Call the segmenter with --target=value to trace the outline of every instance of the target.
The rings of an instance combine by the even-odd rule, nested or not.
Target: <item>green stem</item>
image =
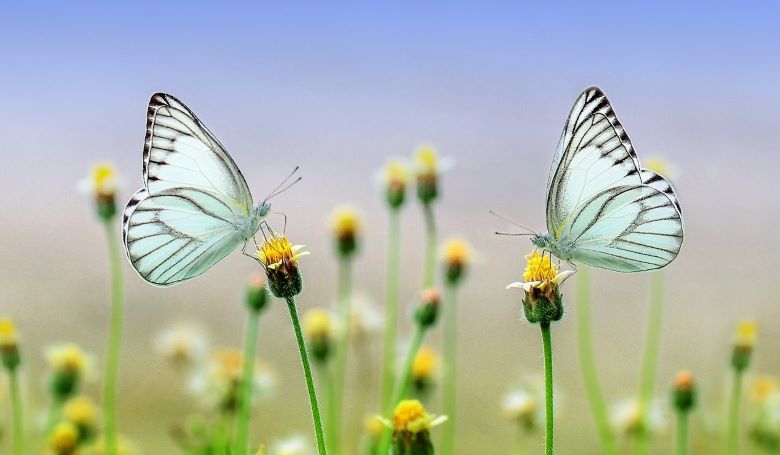
[[[448,422],[442,430],[442,454],[449,455],[454,453],[456,429],[456,413],[457,409],[456,394],[456,373],[457,351],[457,289],[455,285],[448,285],[445,289],[445,303],[443,308],[444,316],[444,374],[442,388],[444,407],[444,414],[448,416]]]
[[[15,368],[9,372],[12,406],[12,410],[14,426],[13,453],[15,455],[24,455],[24,425],[22,403],[18,373],[18,369]]]
[[[64,404],[64,400],[58,398],[54,398],[50,407],[45,429],[45,434],[49,435],[54,428],[61,416],[62,408]]]
[[[411,383],[411,376],[414,360],[419,350],[425,335],[426,329],[417,323],[413,338],[407,354],[401,375],[396,385],[395,392],[389,408],[384,410],[385,415],[390,417],[392,421],[393,407],[407,396]],[[378,454],[379,455],[387,454],[391,440],[392,432],[390,429],[385,429],[380,440]]]
[[[352,270],[352,261],[348,258],[342,258],[339,262],[338,283],[338,299],[339,323],[341,330],[335,355],[334,375],[335,399],[329,406],[328,424],[330,443],[330,451],[335,454],[340,454],[342,450],[341,443],[342,429],[342,414],[344,399],[347,359],[349,349],[350,333]]]
[[[655,271],[650,278],[650,303],[649,314],[641,376],[639,399],[639,407],[641,427],[637,435],[637,441],[636,450],[638,455],[646,455],[649,447],[649,431],[647,431],[647,416],[654,389],[660,344],[660,338],[662,326],[664,279],[663,271]]]
[[[431,204],[424,204],[423,206],[426,229],[426,248],[425,263],[423,277],[423,289],[428,289],[434,285],[434,272],[436,260],[436,227],[434,214]]]
[[[739,416],[741,395],[742,373],[741,371],[735,371],[732,387],[729,410],[728,431],[728,441],[727,446],[729,455],[737,455],[739,447]]]
[[[336,399],[335,381],[332,374],[332,370],[327,363],[318,362],[319,377],[325,388],[326,398],[326,414],[325,429],[327,437],[327,441],[331,444],[334,437],[334,423],[333,416],[335,411]],[[332,444],[327,447],[332,454],[333,452]]]
[[[117,441],[117,413],[116,408],[119,358],[121,345],[124,310],[124,290],[122,270],[122,259],[120,254],[116,229],[112,219],[104,222],[106,233],[110,260],[112,297],[110,331],[109,336],[105,375],[104,394],[103,398],[105,429],[106,455],[116,455],[118,450]]]
[[[394,385],[397,329],[400,262],[400,213],[398,209],[391,209],[389,223],[388,255],[385,312],[385,322],[382,387],[380,409],[385,410],[389,407]]]
[[[248,311],[244,344],[243,372],[241,384],[241,395],[239,406],[238,426],[236,432],[236,454],[241,455],[249,454],[248,441],[249,427],[251,418],[252,398],[257,338],[258,334],[259,316],[259,312],[249,309]]]
[[[546,417],[546,430],[545,451],[546,455],[552,455],[554,442],[554,421],[553,390],[553,374],[551,332],[549,323],[540,323],[543,344],[545,373]]]
[[[580,266],[577,275],[577,306],[576,311],[578,346],[581,367],[588,399],[604,453],[608,455],[618,455],[619,451],[613,430],[611,428],[604,398],[599,384],[592,343],[591,322],[589,270],[584,266]]]
[[[678,412],[678,422],[676,432],[676,448],[675,455],[687,455],[688,451],[688,412]]]
[[[309,358],[302,332],[297,309],[294,297],[288,297],[286,300],[295,334],[305,378],[308,392],[313,422],[319,455],[326,455],[327,452],[316,391],[313,380]]]

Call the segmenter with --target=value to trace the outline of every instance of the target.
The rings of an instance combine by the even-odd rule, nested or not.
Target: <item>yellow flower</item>
[[[66,372],[81,377],[86,375],[91,372],[93,363],[92,357],[81,349],[78,345],[71,343],[64,343],[50,346],[46,351],[46,355],[50,368],[55,372]]]
[[[378,416],[372,415],[364,418],[364,426],[368,434],[372,440],[377,440],[381,437],[385,427],[382,421]]]
[[[429,430],[447,420],[447,416],[433,416],[427,412],[420,401],[416,400],[402,400],[397,406],[393,414],[392,427],[393,431],[414,434]]]
[[[751,397],[753,401],[759,404],[766,402],[772,397],[780,394],[780,384],[776,377],[764,375],[762,375],[755,378],[752,383],[751,392]]]
[[[410,177],[410,173],[407,164],[401,160],[396,158],[391,158],[386,162],[385,166],[382,170],[380,178],[381,183],[382,183],[389,188],[403,188],[408,184]]]
[[[567,270],[559,272],[557,267],[551,261],[550,255],[535,249],[530,254],[526,256],[527,264],[523,276],[524,282],[517,282],[511,283],[505,288],[520,288],[527,292],[531,292],[533,288],[544,289],[552,283],[557,288],[563,281],[572,275],[575,271]]]
[[[418,176],[423,175],[437,175],[440,171],[440,160],[436,150],[431,144],[421,144],[415,152],[414,157],[415,166]]]
[[[98,198],[113,198],[116,194],[119,188],[120,180],[116,169],[111,163],[97,163],[91,167],[89,177],[80,183],[80,189]]]
[[[332,328],[333,324],[332,320],[332,316],[330,312],[322,308],[314,308],[304,313],[303,324],[304,331],[308,339],[330,339],[332,336]]]
[[[79,432],[75,425],[68,422],[64,422],[57,425],[54,429],[49,439],[49,447],[55,455],[72,455],[76,453],[78,442]]]
[[[0,347],[10,347],[18,345],[18,339],[17,330],[16,326],[12,320],[7,318],[2,318],[0,321]]]
[[[472,249],[468,242],[459,237],[453,237],[444,244],[442,257],[445,264],[459,265],[461,266],[470,264],[472,259]]]
[[[89,398],[85,396],[78,396],[68,401],[63,409],[63,416],[65,420],[78,426],[81,427],[91,428],[96,426],[98,410],[94,402]]]
[[[273,234],[270,239],[262,243],[256,254],[257,259],[268,269],[273,270],[289,266],[296,266],[299,258],[311,253],[306,251],[301,251],[305,245],[292,245],[284,234]]]
[[[433,349],[428,346],[422,346],[418,351],[414,359],[412,367],[412,377],[415,382],[425,383],[430,381],[438,366],[439,360],[439,356]]]
[[[357,210],[351,205],[340,205],[331,213],[330,224],[335,236],[338,238],[349,236],[355,236],[360,229],[361,225]]]
[[[750,349],[754,347],[756,341],[758,326],[753,320],[744,320],[738,324],[735,342],[736,346]]]

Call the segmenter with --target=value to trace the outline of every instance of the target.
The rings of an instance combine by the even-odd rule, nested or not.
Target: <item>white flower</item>
[[[278,441],[273,446],[270,452],[270,455],[310,455],[314,454],[314,451],[306,438],[302,436],[296,435]]]
[[[635,397],[623,399],[617,402],[612,408],[611,416],[613,425],[618,433],[626,435],[633,434],[640,430],[641,420],[639,399]],[[666,421],[661,404],[658,400],[652,400],[649,404],[645,417],[646,430],[653,434],[661,433],[666,428]]]
[[[178,324],[161,331],[154,340],[155,348],[168,360],[176,367],[187,365],[188,366],[198,363],[205,359],[208,354],[210,344],[207,336],[201,328],[188,324]]]
[[[239,397],[239,385],[243,375],[244,358],[239,351],[232,349],[223,349],[216,352],[192,374],[189,385],[190,392],[199,397],[205,406],[212,407],[218,407],[224,410],[234,411]],[[255,362],[253,381],[253,399],[263,398],[271,393],[276,384],[276,377],[273,371],[263,363]]]
[[[350,329],[351,337],[356,340],[381,333],[384,327],[384,315],[372,299],[367,296],[359,294],[353,297],[351,304]]]

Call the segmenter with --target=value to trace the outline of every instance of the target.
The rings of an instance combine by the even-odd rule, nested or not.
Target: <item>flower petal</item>
[[[552,281],[555,285],[559,285],[569,277],[573,275],[576,272],[573,270],[564,270],[566,271],[562,271],[555,276]]]
[[[530,292],[531,288],[537,286],[542,283],[539,281],[532,281],[530,282],[513,282],[506,286],[506,289],[515,288],[520,288],[524,290],[526,292]]]

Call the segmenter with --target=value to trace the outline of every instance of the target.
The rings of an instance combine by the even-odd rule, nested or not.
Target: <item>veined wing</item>
[[[679,252],[683,239],[683,229],[681,215],[673,200],[665,193],[647,184],[619,186],[605,190],[591,199],[572,215],[569,231],[571,236],[567,240],[572,241],[572,259],[577,262],[622,272],[644,271],[660,268],[671,262]]]
[[[148,109],[143,171],[145,187],[149,194],[154,195],[171,188],[195,188],[221,195],[223,199],[232,206],[234,211],[248,214],[253,205],[252,197],[246,181],[233,160],[215,137],[195,115],[190,109],[172,95],[157,93],[151,97]]]
[[[592,87],[585,90],[577,99],[568,118],[559,143],[548,183],[547,200],[547,219],[548,229],[553,238],[560,239],[570,234],[566,230],[571,224],[570,217],[592,198],[607,189],[624,185],[642,185],[639,164],[632,145],[606,97],[598,87]]]
[[[123,239],[128,258],[139,275],[150,283],[161,286],[170,286],[202,274],[235,249],[243,240],[237,231],[235,215],[231,207],[217,195],[203,190],[192,188],[168,188],[151,195],[144,189],[137,192],[129,202],[123,216]]]
[[[662,192],[668,196],[680,213],[682,212],[677,196],[670,182],[662,176],[648,169],[640,169],[640,173],[641,179],[644,184],[652,187]]]

